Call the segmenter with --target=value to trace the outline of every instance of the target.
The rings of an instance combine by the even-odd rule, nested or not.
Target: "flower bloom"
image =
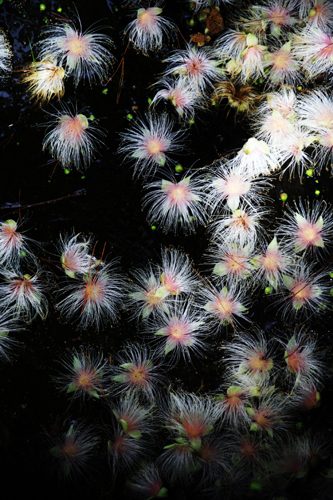
[[[132,290],[128,297],[129,299],[129,305],[133,312],[133,316],[139,319],[146,319],[151,313],[156,314],[157,311],[168,311],[168,305],[170,294],[170,292],[161,281],[160,276],[156,276],[157,272],[157,269],[150,265],[144,270],[136,270],[132,273],[135,281],[132,285]]]
[[[170,408],[166,417],[166,423],[171,432],[178,437],[183,437],[194,448],[199,450],[201,446],[203,438],[212,432],[219,417],[216,404],[211,398],[205,397],[200,397],[193,394],[187,394],[179,390],[178,393],[171,393],[170,398]]]
[[[300,65],[291,51],[291,40],[273,52],[269,53],[265,55],[265,62],[264,66],[271,68],[268,77],[270,82],[274,84],[279,84],[283,83],[292,84],[299,84],[300,79],[299,74]]]
[[[313,265],[302,259],[295,267],[291,276],[283,275],[283,282],[287,293],[282,291],[283,296],[280,300],[284,318],[301,315],[306,316],[310,315],[315,316],[323,313],[326,307],[330,291],[329,281],[325,279],[327,274],[325,270],[318,272],[313,272]]]
[[[176,300],[169,308],[168,313],[160,313],[144,330],[150,332],[159,337],[157,341],[160,345],[158,353],[166,355],[171,353],[171,362],[178,362],[180,354],[186,359],[190,359],[191,351],[198,356],[202,355],[202,352],[205,348],[205,344],[204,339],[207,335],[207,328],[204,321],[203,315],[193,307],[189,301],[184,303]]]
[[[125,34],[127,32],[129,39],[134,45],[144,53],[147,54],[149,50],[160,49],[162,45],[163,35],[170,36],[170,31],[175,28],[174,24],[161,16],[163,9],[157,7],[150,7],[146,9],[142,8],[138,9],[137,14],[137,18],[128,25],[125,30]]]
[[[255,207],[254,205],[243,205],[231,214],[222,214],[212,225],[212,229],[214,233],[214,238],[218,241],[223,240],[225,244],[236,243],[242,247],[248,244],[253,247],[257,240],[261,241],[262,239],[263,227],[260,220],[264,220],[264,216],[269,213],[268,209]]]
[[[272,393],[260,398],[247,407],[247,411],[252,421],[250,427],[250,431],[254,432],[267,433],[270,438],[273,438],[274,432],[278,432],[286,429],[288,413],[288,405],[287,398],[283,398],[279,393]]]
[[[53,25],[49,25],[44,28],[45,38],[39,42],[40,52],[38,57],[42,60],[53,58],[57,60],[61,66],[65,68],[67,74],[74,76],[74,82],[76,86],[82,78],[87,78],[90,82],[97,81],[102,82],[107,78],[109,67],[112,65],[114,58],[111,52],[113,45],[111,40],[107,35],[94,33],[94,29],[89,29],[82,33],[81,21],[78,17],[79,28],[78,30],[73,22],[69,23],[65,22]]]
[[[96,353],[91,349],[86,349],[82,346],[79,352],[74,350],[61,358],[60,363],[63,369],[54,379],[59,389],[69,394],[74,398],[80,398],[84,401],[86,397],[92,397],[97,399],[108,396],[110,384],[110,365],[109,360],[105,360],[102,353]]]
[[[125,392],[121,397],[119,402],[109,404],[116,421],[117,420],[122,427],[124,434],[134,439],[142,439],[142,433],[149,433],[152,429],[152,422],[153,418],[152,411],[153,406],[145,407],[140,401],[138,394],[131,392]]]
[[[147,217],[150,224],[159,223],[164,229],[167,232],[171,230],[176,234],[179,230],[186,233],[193,232],[198,223],[203,224],[206,220],[207,216],[204,206],[205,195],[202,182],[199,178],[188,176],[178,182],[174,179],[170,180],[155,181],[145,186],[149,191],[145,196],[143,202],[143,207],[150,206]]]
[[[218,409],[221,414],[223,421],[228,423],[235,427],[240,424],[244,425],[244,423],[249,422],[249,417],[247,413],[245,405],[249,399],[250,395],[248,390],[238,386],[229,386],[226,391],[222,394],[218,394],[215,396],[218,403]]]
[[[188,45],[185,49],[178,50],[171,54],[165,61],[170,64],[169,68],[165,71],[165,76],[174,75],[185,76],[191,85],[195,86],[200,91],[204,91],[207,86],[212,86],[213,82],[221,78],[222,74],[222,70],[218,66],[222,63],[214,58],[217,56],[215,49],[208,47],[202,47],[199,49],[194,45]]]
[[[10,219],[0,223],[0,259],[3,263],[12,264],[16,263],[23,257],[28,254],[28,256],[32,254],[27,244],[28,238],[18,231],[18,223],[11,219]]]
[[[132,471],[134,466],[139,463],[145,458],[147,458],[147,454],[150,452],[146,442],[142,439],[135,439],[123,431],[123,427],[119,424],[111,430],[107,446],[108,457],[114,476],[117,471],[123,469],[128,472]]]
[[[209,187],[210,192],[208,196],[208,205],[213,212],[221,206],[219,205],[225,201],[227,205],[233,212],[238,209],[241,200],[251,206],[254,202],[260,204],[266,197],[263,191],[267,190],[270,186],[269,181],[263,177],[253,177],[251,170],[235,166],[221,164],[214,173]]]
[[[93,257],[89,252],[89,248],[91,243],[89,239],[81,241],[79,240],[80,234],[70,236],[64,236],[60,235],[58,244],[58,248],[61,255],[60,259],[62,267],[68,277],[74,278],[78,275],[85,275],[89,273],[90,269],[96,265],[96,263]]]
[[[243,333],[238,335],[233,341],[228,343],[225,348],[227,362],[231,375],[236,378],[238,384],[241,382],[244,375],[248,376],[258,384],[269,378],[270,372],[274,365],[272,354],[273,350],[272,346],[267,341],[262,331],[257,330],[255,335]]]
[[[131,481],[129,485],[130,489],[142,497],[147,498],[162,498],[167,496],[167,489],[163,485],[158,468],[153,464],[145,465],[135,476]]]
[[[325,367],[321,359],[323,355],[318,348],[316,340],[312,339],[309,334],[303,330],[294,334],[287,343],[283,343],[285,350],[284,357],[286,364],[286,370],[288,374],[295,377],[295,384],[299,383],[303,386],[303,382],[312,383],[318,384],[322,380]]]
[[[267,47],[260,45],[257,37],[253,33],[248,33],[246,40],[246,47],[240,55],[241,61],[241,70],[240,77],[243,84],[251,78],[256,79],[260,77],[264,77],[264,60],[266,52]]]
[[[291,255],[286,251],[279,248],[276,237],[275,236],[267,247],[261,254],[254,257],[251,261],[252,266],[259,271],[259,276],[262,276],[276,291],[281,280],[282,274],[286,272],[291,262]]]
[[[161,272],[160,278],[164,287],[171,295],[176,296],[182,293],[185,294],[190,294],[195,292],[198,287],[198,280],[192,266],[192,264],[188,256],[180,251],[172,248],[162,249],[161,256],[162,263],[160,268]]]
[[[114,375],[111,378],[115,383],[112,390],[116,393],[126,392],[127,393],[135,393],[144,395],[148,400],[153,401],[158,391],[158,384],[164,381],[163,368],[161,361],[158,361],[158,357],[157,353],[149,349],[143,344],[138,344],[127,342],[122,351],[115,356],[120,365],[112,367]]]
[[[43,144],[43,150],[48,149],[53,157],[60,160],[61,164],[65,167],[69,168],[73,165],[78,169],[89,167],[95,152],[97,146],[103,142],[99,138],[102,134],[100,129],[90,124],[88,118],[83,114],[72,113],[68,108],[63,105],[63,110],[54,116],[54,120],[48,123],[49,131],[46,133]]]
[[[251,262],[252,255],[253,251],[249,245],[241,246],[234,243],[225,243],[222,236],[221,241],[214,241],[214,247],[210,252],[210,259],[215,263],[212,273],[217,276],[224,277],[229,281],[232,282],[242,279],[249,278],[255,269]]]
[[[229,290],[225,287],[218,291],[210,286],[203,291],[203,297],[210,299],[202,308],[207,312],[207,318],[218,324],[218,328],[231,324],[234,328],[239,318],[245,318],[244,314],[247,310],[245,297],[245,293],[244,289],[238,289],[233,285]]]
[[[310,78],[315,78],[320,74],[331,71],[333,59],[333,37],[329,31],[325,31],[315,27],[306,27],[298,34],[293,36],[294,55],[301,61],[303,67],[307,72]]]
[[[165,87],[158,91],[152,101],[151,105],[155,105],[162,99],[169,100],[180,117],[186,121],[194,117],[196,108],[200,108],[200,96],[196,88],[191,85],[186,77],[181,77],[176,80],[175,79],[165,78],[159,81],[159,85]]]
[[[132,124],[132,128],[125,133],[121,133],[122,141],[119,151],[120,154],[124,154],[127,161],[134,160],[134,175],[146,177],[155,172],[160,167],[164,167],[165,164],[169,162],[169,154],[183,149],[182,139],[185,133],[182,130],[172,131],[175,122],[167,117],[166,113],[159,117],[149,114],[143,119],[138,119]]]
[[[308,201],[305,206],[300,198],[298,205],[296,202],[294,210],[288,206],[284,217],[281,222],[278,229],[278,233],[283,237],[283,241],[288,248],[298,253],[312,253],[324,250],[328,251],[332,244],[333,228],[333,217],[331,207],[327,205],[325,201],[317,200],[313,202],[311,207]]]
[[[100,439],[94,435],[92,427],[87,427],[80,423],[72,421],[67,431],[55,435],[48,434],[49,443],[53,446],[49,451],[54,458],[55,463],[58,469],[60,479],[72,479],[82,475],[86,476],[89,471],[89,463],[95,456],[95,450]]]
[[[36,99],[37,102],[49,102],[54,95],[58,100],[63,97],[65,92],[64,83],[65,72],[63,68],[57,65],[55,61],[51,58],[32,63],[28,69],[24,71],[24,75],[21,82],[28,85],[28,90],[32,97]]]
[[[107,264],[102,263],[96,268],[91,268],[88,273],[73,280],[67,285],[63,289],[61,293],[66,295],[57,305],[62,317],[66,320],[76,320],[80,329],[93,325],[97,330],[109,322],[113,322],[117,320],[118,310],[122,303],[122,298],[125,286],[125,283],[123,279],[115,265],[115,260]]]
[[[14,316],[25,318],[29,323],[38,315],[43,319],[45,319],[48,313],[48,302],[44,292],[44,286],[40,278],[41,273],[38,269],[35,275],[21,274],[17,271],[7,269],[3,269],[2,272],[5,282],[0,285],[0,297],[2,300],[1,307],[5,309],[8,308],[12,308]]]
[[[258,140],[254,137],[251,137],[243,146],[235,158],[230,161],[230,164],[249,172],[249,174],[257,176],[261,174],[266,175],[279,168],[279,156],[275,147],[269,146],[264,140]]]

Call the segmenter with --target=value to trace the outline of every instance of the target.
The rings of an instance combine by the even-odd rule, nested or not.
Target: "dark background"
[[[73,19],[73,2],[45,1],[46,10],[41,13],[38,1],[3,1],[0,7],[0,22],[14,51],[13,71],[9,78],[0,81],[0,194],[1,220],[23,218],[23,228],[27,236],[41,242],[40,256],[58,277],[63,276],[53,261],[57,260],[55,246],[60,233],[80,232],[94,236],[96,244],[95,256],[100,256],[105,245],[106,260],[120,256],[120,266],[127,275],[131,268],[144,267],[148,259],[159,260],[161,246],[173,245],[186,251],[201,271],[209,241],[205,228],[199,228],[195,235],[175,237],[150,228],[141,209],[142,182],[132,180],[132,170],[117,153],[120,140],[119,133],[131,125],[126,114],[144,113],[155,92],[154,85],[165,66],[162,62],[170,47],[163,47],[162,51],[147,57],[129,47],[123,61],[124,79],[118,104],[117,98],[121,77],[120,69],[107,85],[108,93],[104,94],[102,85],[79,84],[75,89],[71,78],[66,80],[65,103],[74,103],[85,115],[93,114],[107,133],[105,140],[90,168],[84,172],[73,170],[67,175],[42,148],[46,122],[59,106],[55,101],[43,109],[30,103],[25,87],[20,83],[20,69],[32,62],[28,38],[34,46],[46,21],[55,22],[53,13],[61,6],[63,15]],[[57,368],[56,359],[69,348],[89,345],[95,347],[107,356],[117,351],[125,341],[138,339],[136,325],[124,311],[118,324],[97,333],[92,329],[80,332],[70,325],[61,324],[54,308],[54,294],[49,294],[50,312],[46,321],[37,319],[14,337],[21,343],[15,350],[13,363],[0,365],[0,430],[1,436],[0,499],[25,498],[32,494],[34,498],[121,498],[122,483],[113,488],[111,472],[107,463],[105,438],[102,442],[95,475],[88,485],[59,485],[51,465],[44,429],[49,430],[56,420],[68,418],[81,419],[96,427],[96,432],[102,435],[101,427],[107,420],[107,413],[98,400],[81,409],[79,404],[68,405],[68,399],[57,391],[51,378]],[[251,134],[248,119],[220,107],[200,112],[189,132],[188,154],[177,158],[186,169],[204,167],[223,155],[240,148]],[[99,1],[75,1],[84,30],[97,21],[102,33],[110,35],[115,44],[114,54],[117,60],[110,77],[121,60],[128,41],[121,36],[124,28],[133,18],[130,9],[121,7],[121,2]],[[218,347],[222,339],[232,334],[227,332],[211,343],[207,356],[203,361],[194,359],[194,366],[181,364],[169,373],[170,380],[176,386],[195,392],[208,392],[217,388],[221,381],[220,354]],[[319,189],[324,200],[331,201],[333,182],[324,168],[321,177],[304,178],[302,185],[297,177],[290,182],[286,173],[281,180],[275,176],[270,194],[273,200],[274,215],[270,221],[272,226],[284,212],[279,194],[286,191],[290,202],[300,196],[315,199],[314,190]],[[268,306],[274,304],[274,297],[266,297],[260,288],[254,296],[250,316],[259,326],[266,329],[273,323],[283,332],[286,327]],[[191,33],[203,29],[200,24],[192,32],[185,22],[189,13],[186,2],[168,2],[164,14],[174,20],[187,41]],[[325,317],[309,322],[323,344],[329,348],[327,361],[331,360],[331,313],[329,309]],[[331,418],[328,411],[332,388],[327,384],[322,396],[323,400],[320,412],[315,414],[313,426],[331,433]],[[184,46],[181,37],[175,35],[171,43],[173,47]],[[10,208],[18,204],[23,206],[42,203],[36,207],[18,209]],[[221,10],[227,24],[229,10]],[[178,490],[173,497],[186,498]],[[50,284],[50,290],[55,291],[58,285]]]

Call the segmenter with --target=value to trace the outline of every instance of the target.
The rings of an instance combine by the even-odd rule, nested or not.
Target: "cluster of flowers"
[[[67,280],[60,293],[65,295],[64,299],[57,302],[57,309],[65,320],[76,321],[81,329],[93,325],[98,329],[117,319],[119,309],[122,305],[124,291],[126,287],[125,280],[118,268],[116,259],[107,263],[102,260],[97,260],[91,252],[91,240],[77,235],[64,237],[60,235],[57,251],[60,259],[55,267],[63,269],[67,276]],[[29,323],[38,316],[45,320],[49,309],[48,303],[55,284],[50,273],[46,273],[31,248],[31,243],[35,243],[18,230],[18,223],[13,220],[8,220],[0,224],[0,257],[2,264],[0,268],[1,281],[0,286],[1,310],[1,319],[0,356],[5,359],[9,359],[9,349],[15,345],[15,341],[7,334],[19,329],[18,324],[24,321]],[[24,271],[29,269],[29,274]]]
[[[330,31],[333,26],[333,11],[332,4],[326,0],[319,0],[299,2],[287,1],[282,2],[272,0],[263,5],[251,5],[247,11],[239,14],[238,19],[234,19],[235,28],[230,28],[217,39],[215,46],[220,58],[226,62],[225,70],[233,78],[238,78],[244,83],[250,79],[255,80],[262,78],[274,85],[284,83],[295,85],[299,85],[304,78],[312,79],[327,71],[331,71],[332,60],[331,41]]]
[[[280,304],[283,317],[291,321],[322,314],[330,301],[330,282],[325,264],[318,272],[311,258],[315,256],[323,261],[332,242],[332,212],[319,200],[305,209],[301,201],[293,211],[290,207],[270,244],[263,235],[258,237],[258,212],[247,213],[248,207],[236,208],[231,215],[223,214],[213,225],[215,233],[209,257],[214,265],[211,278],[205,279],[197,273],[188,257],[180,251],[173,249],[162,249],[161,264],[148,264],[145,269],[132,271],[132,279],[129,283],[118,269],[116,259],[108,263],[94,257],[91,240],[78,235],[60,237],[58,245],[59,262],[67,277],[59,293],[64,297],[55,306],[65,321],[73,321],[82,329],[93,326],[96,330],[116,321],[119,309],[124,306],[132,312],[132,318],[142,321],[142,330],[149,339],[158,337],[156,350],[160,356],[171,354],[170,365],[178,362],[180,355],[189,360],[192,352],[199,356],[203,354],[208,340],[228,324],[236,329],[240,319],[247,319],[245,315],[251,304],[250,297],[257,285],[268,285],[267,292],[276,291],[275,304]],[[15,221],[9,220],[0,225],[0,241],[1,259],[8,265],[1,269],[0,295],[5,313],[2,328],[1,351],[6,358],[11,344],[8,332],[12,330],[11,319],[31,321],[38,315],[44,319],[48,312],[48,295],[53,285],[31,251],[28,238],[19,232]],[[239,184],[239,177],[225,171],[211,181],[219,195],[229,182]],[[32,274],[23,274],[26,267]],[[249,203],[249,198],[243,193],[244,199]],[[250,191],[252,183],[247,179]]]
[[[115,366],[101,354],[82,346],[80,351],[71,351],[60,360],[61,369],[55,379],[58,388],[72,398],[79,398],[83,403],[88,398],[98,399],[106,405],[111,423],[104,430],[103,445],[107,452],[114,478],[136,473],[127,485],[140,498],[167,496],[167,488],[195,486],[201,494],[233,494],[240,489],[243,496],[247,496],[256,481],[261,491],[283,491],[286,485],[311,473],[311,469],[331,454],[332,443],[319,433],[310,435],[306,430],[294,435],[295,418],[301,412],[308,412],[319,405],[320,391],[327,376],[327,369],[322,360],[324,353],[309,333],[296,329],[292,336],[275,339],[258,330],[242,333],[224,345],[224,381],[212,395],[187,394],[182,389],[170,390],[167,399],[161,389],[168,384],[167,367],[160,358],[143,344],[127,343],[122,351],[115,356]],[[87,474],[98,451],[101,440],[93,429],[77,422],[67,423],[67,428],[56,435],[47,435],[61,477],[74,478],[83,473]],[[329,469],[321,471],[329,486],[331,477]],[[309,483],[315,491],[316,481]]]
[[[253,114],[255,135],[249,139],[235,157],[222,170],[232,170],[246,183],[251,178],[260,185],[259,174],[268,175],[279,169],[288,170],[292,177],[297,169],[301,180],[306,169],[315,161],[319,170],[332,155],[332,131],[331,124],[332,102],[326,92],[318,90],[312,94],[299,96],[289,87],[281,91],[271,92]],[[142,205],[148,208],[147,218],[150,224],[159,223],[166,230],[192,232],[197,224],[204,223],[208,217],[209,202],[215,202],[212,196],[206,196],[211,186],[206,176],[193,176],[188,173],[178,183],[171,171],[165,168],[170,161],[169,154],[181,152],[185,145],[182,141],[185,134],[184,129],[173,130],[174,122],[164,115],[160,116],[148,113],[145,119],[137,119],[126,133],[121,134],[123,141],[119,149],[127,161],[134,162],[134,175],[146,178],[158,171],[164,178],[145,184],[146,193]],[[157,92],[152,102],[153,107],[162,99],[170,100],[180,117],[186,120],[194,116],[195,109],[207,99],[208,89],[213,87],[214,82],[225,79],[229,62],[221,69],[222,62],[231,57],[252,50],[254,42],[251,37],[257,37],[251,33],[237,32],[243,41],[243,45],[227,39],[233,36],[229,29],[218,39],[213,47],[198,47],[188,44],[184,50],[176,50],[164,61],[170,64],[159,85],[166,88]],[[281,26],[292,26],[296,23],[284,21],[284,15],[291,12],[292,5],[285,6],[272,1],[270,8],[256,6],[255,13],[260,12],[264,19],[262,37],[266,37],[266,30],[271,27],[271,38],[282,36]],[[236,87],[231,81],[219,82],[214,96],[227,97],[232,104],[236,100],[227,91],[227,86],[231,94],[236,92]],[[308,29],[313,29],[321,6],[326,9],[326,1],[316,3],[306,19],[303,10],[302,27],[307,22]],[[245,96],[237,98],[237,109],[248,100],[256,100],[257,96],[248,91]],[[229,207],[236,211],[236,204],[231,201]],[[259,76],[247,75],[245,81]],[[249,45],[247,50],[243,46],[247,38]],[[234,71],[236,80],[240,76]],[[222,83],[227,85],[221,90]]]
[[[318,404],[326,370],[321,360],[323,356],[311,334],[296,328],[294,334],[277,342],[260,332],[240,333],[225,345],[226,366],[224,382],[214,397],[187,394],[178,388],[165,397],[159,386],[169,384],[165,371],[182,357],[201,356],[211,338],[227,325],[237,330],[250,306],[250,295],[258,285],[266,285],[277,294],[284,318],[289,322],[323,313],[329,302],[330,284],[325,264],[318,272],[313,256],[323,263],[332,244],[332,211],[324,202],[306,203],[299,200],[267,237],[269,208],[261,206],[272,183],[265,177],[288,161],[292,171],[298,166],[301,177],[309,159],[305,149],[318,143],[316,162],[322,150],[331,154],[330,142],[333,107],[328,95],[320,91],[299,99],[291,89],[271,94],[255,115],[256,133],[230,161],[219,161],[217,166],[198,176],[187,174],[178,183],[169,170],[167,178],[145,185],[149,191],[144,200],[150,223],[157,221],[167,230],[191,232],[198,223],[208,223],[213,239],[208,259],[213,263],[213,278],[203,278],[195,271],[189,258],[179,250],[162,249],[161,264],[149,264],[144,270],[135,270],[129,285],[114,261],[107,263],[95,257],[91,239],[78,235],[60,236],[57,251],[66,281],[56,307],[64,320],[74,320],[79,328],[101,328],[116,321],[119,309],[125,305],[139,321],[143,335],[154,338],[156,349],[128,342],[115,357],[116,364],[88,348],[69,352],[60,361],[61,369],[55,380],[57,387],[72,398],[84,401],[90,398],[107,402],[111,421],[105,445],[115,481],[119,472],[127,475],[142,466],[142,471],[130,483],[139,496],[164,498],[168,492],[164,484],[195,484],[207,495],[248,494],[254,480],[271,491],[307,474],[317,457],[326,459],[332,451],[323,436],[302,434],[295,437],[291,431],[293,416]],[[208,90],[229,72],[242,82],[265,75],[274,83],[274,66],[293,57],[302,63],[310,78],[318,76],[311,60],[294,54],[306,35],[327,31],[332,24],[322,24],[322,11],[332,10],[326,0],[314,0],[311,11],[309,2],[300,2],[298,15],[307,25],[271,55],[263,45],[268,28],[275,40],[300,21],[293,14],[294,2],[270,2],[268,6],[252,6],[253,17],[243,23],[244,32],[227,31],[213,47],[198,48],[191,44],[165,59],[170,64],[159,84],[166,87],[155,95],[154,106],[161,98],[170,100],[182,120],[191,118]],[[18,223],[9,219],[0,225],[1,286],[0,356],[7,360],[15,341],[9,335],[20,321],[47,317],[50,279],[32,253],[28,238],[18,230]],[[63,95],[63,78],[73,75],[76,86],[83,77],[102,81],[112,60],[110,38],[89,31],[83,34],[70,23],[64,22],[47,28],[47,38],[40,43],[40,58],[24,77],[35,95],[46,101]],[[184,129],[173,131],[174,120],[148,113],[144,119],[138,119],[123,137],[120,153],[134,163],[134,175],[147,178],[169,165],[169,155],[183,148]],[[89,165],[97,139],[86,115],[66,112],[59,114],[57,127],[46,135],[44,144],[64,164]],[[85,472],[101,441],[92,428],[68,420],[58,435],[49,435],[51,452],[59,466],[60,474],[70,478]],[[126,28],[131,42],[144,53],[159,47],[173,25],[161,17],[160,6],[138,9],[137,18]],[[284,352],[284,367],[277,364],[274,355],[281,345]],[[328,482],[333,478],[331,468],[323,473]],[[159,440],[160,428],[167,445]],[[208,2],[196,2],[200,8]],[[297,134],[297,144],[290,139]]]

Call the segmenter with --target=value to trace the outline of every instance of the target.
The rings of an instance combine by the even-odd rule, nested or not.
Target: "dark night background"
[[[41,13],[38,1],[3,1],[0,7],[0,22],[14,51],[12,75],[0,82],[1,117],[0,122],[0,220],[19,219],[19,210],[11,207],[20,204],[24,230],[27,236],[41,242],[40,255],[58,276],[63,276],[52,262],[57,259],[55,245],[60,233],[80,232],[93,236],[97,243],[95,254],[100,256],[105,245],[106,261],[120,256],[120,267],[127,275],[131,268],[143,267],[149,259],[159,260],[161,246],[173,245],[186,251],[194,261],[196,268],[201,269],[209,242],[205,228],[199,228],[196,234],[187,237],[165,234],[160,230],[152,231],[141,208],[142,182],[132,180],[132,170],[117,153],[120,140],[119,133],[131,125],[126,115],[144,114],[148,107],[148,98],[153,98],[156,90],[152,87],[165,67],[162,61],[171,47],[163,47],[161,52],[146,57],[129,46],[124,59],[124,79],[118,104],[117,97],[120,81],[120,69],[108,85],[108,93],[103,93],[104,86],[80,83],[75,89],[71,78],[66,79],[64,102],[74,103],[83,114],[93,114],[107,133],[104,146],[99,148],[96,158],[86,172],[72,171],[67,175],[41,147],[49,114],[59,107],[56,101],[42,109],[32,105],[25,88],[20,82],[19,70],[32,62],[28,38],[34,46],[46,21],[54,22],[53,12],[62,7],[62,14],[70,18],[74,3],[67,1],[45,1],[46,10]],[[70,325],[61,324],[54,308],[55,298],[49,294],[50,310],[47,320],[37,319],[13,336],[19,341],[12,363],[0,365],[0,498],[4,500],[19,498],[90,498],[94,499],[121,498],[122,483],[113,490],[110,469],[107,462],[105,440],[101,428],[108,420],[107,412],[98,400],[82,408],[77,401],[69,407],[67,396],[57,392],[51,377],[57,369],[56,359],[69,348],[90,345],[102,351],[107,356],[117,351],[126,339],[137,340],[136,324],[129,321],[126,311],[122,312],[120,322],[97,333],[92,329],[80,332]],[[74,419],[80,418],[96,427],[96,431],[102,438],[96,472],[89,484],[60,486],[53,472],[43,429],[50,429],[58,417],[62,421],[67,417]],[[195,124],[189,129],[188,154],[176,158],[186,169],[204,167],[223,155],[241,147],[252,134],[246,117],[235,116],[220,106],[198,113]],[[121,1],[75,1],[84,30],[96,22],[114,41],[116,62],[111,75],[121,60],[127,44],[121,33],[132,17],[130,9],[121,7]],[[194,366],[181,364],[169,373],[171,381],[187,390],[208,392],[217,388],[221,380],[218,345],[229,332],[212,341],[205,360],[194,360]],[[277,219],[283,212],[279,194],[286,191],[290,202],[299,196],[315,198],[314,191],[318,188],[326,201],[332,201],[333,181],[324,169],[320,177],[304,178],[302,185],[297,177],[290,182],[286,173],[280,181],[276,174],[270,194]],[[275,297],[266,297],[260,288],[253,300],[250,316],[264,329],[274,321],[281,331],[285,327],[273,309],[266,310]],[[332,417],[329,411],[332,389],[329,382],[323,392],[321,409],[315,411],[312,425],[331,434]],[[168,2],[164,14],[174,20],[186,40],[192,32],[185,22],[189,13],[186,2]],[[329,348],[327,362],[332,364],[331,341],[331,311],[311,323],[323,344]],[[172,42],[174,48],[183,43],[181,37],[175,35]],[[176,490],[170,498],[189,498]],[[23,207],[45,202],[30,208]],[[157,110],[165,109],[162,103]],[[49,285],[55,291],[56,285]]]

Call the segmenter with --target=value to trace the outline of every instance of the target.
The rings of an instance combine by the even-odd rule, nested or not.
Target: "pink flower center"
[[[262,429],[265,430],[270,429],[272,426],[272,416],[269,410],[267,409],[257,409],[259,410],[255,410],[255,413],[253,417],[254,422]]]
[[[282,264],[281,260],[281,255],[277,252],[273,251],[275,252],[267,252],[262,261],[262,266],[266,271],[271,272],[273,273],[281,268],[281,264]]]
[[[265,353],[261,351],[256,351],[254,352],[249,357],[247,363],[249,367],[254,373],[263,372],[268,372],[272,365],[272,360],[267,358]]]
[[[270,9],[267,16],[272,23],[276,25],[281,25],[281,26],[290,24],[291,17],[290,16],[289,12],[285,9],[279,6]]]
[[[16,231],[17,226],[15,225],[3,223],[0,230],[0,236],[1,240],[5,243],[5,245],[11,248],[11,249],[20,248],[22,242],[22,238],[21,234]]]
[[[287,363],[289,371],[292,373],[305,373],[307,366],[305,353],[300,350],[300,348],[294,346],[294,348],[288,350],[285,359]]]
[[[234,313],[235,309],[235,305],[230,299],[221,297],[214,302],[214,307],[216,311],[221,318],[227,318],[231,321],[231,315]]]
[[[86,391],[93,388],[94,386],[95,374],[93,370],[83,370],[78,376],[77,380],[76,385]]]
[[[297,242],[303,249],[307,248],[311,246],[315,246],[322,241],[321,234],[321,229],[315,224],[307,221],[299,227],[296,233]]]
[[[60,118],[59,125],[59,141],[65,141],[71,143],[80,143],[85,135],[85,131],[88,127],[88,120],[84,115],[80,114],[73,117],[68,115],[64,115]]]
[[[240,177],[233,176],[230,180],[228,180],[225,184],[224,189],[225,193],[229,196],[235,195],[239,195],[240,196],[245,194],[249,191],[250,187],[250,183],[245,181]]]
[[[145,10],[140,8],[140,12],[142,10],[143,12],[138,13],[138,17],[136,22],[137,26],[141,28],[144,32],[149,32],[153,31],[156,26],[157,22],[156,8],[149,8]]]
[[[161,277],[161,281],[162,283],[169,292],[174,295],[177,295],[182,291],[181,288],[179,281],[178,281],[176,276],[169,272],[164,272]]]
[[[147,367],[139,363],[138,364],[134,366],[128,374],[129,381],[135,386],[140,387],[146,387],[147,385],[147,380],[148,376]]]
[[[175,318],[171,320],[169,325],[166,329],[166,331],[173,343],[178,344],[182,344],[186,345],[190,337],[191,331],[188,324],[183,320]]]
[[[62,452],[65,456],[68,461],[72,461],[75,460],[79,452],[79,448],[77,444],[74,441],[70,440],[64,444],[62,448]]]
[[[194,416],[192,417],[185,417],[182,422],[182,426],[187,436],[190,440],[194,440],[202,437],[206,434],[208,430],[208,426],[203,421],[198,418]]]
[[[167,190],[167,195],[169,203],[173,206],[175,206],[181,209],[186,207],[193,198],[191,191],[188,185],[179,183],[169,183]]]
[[[93,281],[88,281],[85,287],[84,296],[86,302],[88,301],[93,303],[97,303],[101,301],[103,298],[103,291],[100,280],[91,280]]]
[[[227,264],[228,271],[236,275],[237,274],[242,274],[242,272],[245,272],[248,268],[247,263],[248,259],[245,257],[238,255],[233,254],[231,255],[226,255],[225,259],[225,263]]]
[[[14,297],[17,297],[21,295],[30,298],[33,296],[34,289],[34,285],[30,279],[31,278],[27,278],[23,277],[24,278],[19,278],[15,279],[11,282],[11,286],[12,292]]]
[[[205,66],[198,56],[194,55],[185,64],[187,72],[190,77],[198,79],[202,74],[204,72]]]
[[[273,63],[275,68],[281,70],[290,69],[292,65],[292,60],[291,56],[288,51],[281,49],[277,54],[273,54],[271,59]]]
[[[292,301],[297,305],[301,307],[303,305],[309,300],[314,299],[317,295],[314,289],[310,284],[303,280],[300,280],[293,286],[291,290],[292,296]]]
[[[65,45],[65,49],[68,53],[70,55],[77,59],[83,58],[86,59],[91,56],[91,52],[89,40],[88,36],[83,36],[76,32],[75,32],[67,37]]]

